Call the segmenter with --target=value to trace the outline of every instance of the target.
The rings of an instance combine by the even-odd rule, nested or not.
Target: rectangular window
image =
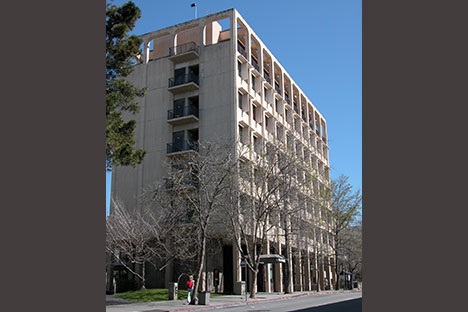
[[[241,62],[238,61],[238,73],[239,77],[243,78],[242,77],[242,67],[240,66],[242,66]]]
[[[242,96],[242,94],[240,93],[238,93],[238,107],[241,109],[243,109]]]
[[[269,119],[266,115],[265,118],[265,128],[269,127],[268,126],[268,123]]]
[[[275,109],[277,113],[279,113],[278,106],[278,99],[275,98]]]
[[[255,76],[252,75],[251,77],[252,81],[252,89],[256,90],[255,89]]]
[[[254,105],[252,105],[252,117],[254,121],[257,121],[256,116],[256,106]]]

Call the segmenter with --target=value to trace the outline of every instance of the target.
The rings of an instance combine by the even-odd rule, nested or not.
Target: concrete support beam
[[[302,288],[306,291],[308,291],[312,290],[311,287],[311,276],[310,271],[311,273],[310,266],[310,259],[309,248],[307,248],[305,252],[305,256],[304,259],[305,259],[303,267],[304,267],[305,283]]]

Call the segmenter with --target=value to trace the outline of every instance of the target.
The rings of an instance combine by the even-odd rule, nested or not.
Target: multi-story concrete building
[[[329,183],[329,164],[326,120],[265,45],[234,8],[142,35],[144,45],[143,54],[129,78],[135,86],[148,88],[147,95],[140,100],[141,110],[137,117],[136,145],[147,151],[144,163],[136,168],[115,167],[112,174],[112,197],[118,197],[128,209],[141,209],[138,197],[145,187],[164,176],[166,172],[163,163],[165,159],[191,150],[197,140],[209,140],[221,136],[239,140],[248,145],[283,142],[295,146],[295,151],[316,171],[318,178],[315,182],[319,188]],[[295,291],[324,288],[326,278],[331,286],[335,279],[332,267],[333,261],[328,252],[318,252],[330,248],[327,227],[322,221],[315,236],[304,249],[298,251],[292,243],[293,274],[290,278]],[[221,276],[219,289],[225,292],[239,292],[239,283],[244,277],[240,268],[239,254],[230,242],[226,241],[218,256],[208,258],[208,287],[213,290],[213,272],[217,271]],[[258,281],[258,291],[275,292],[284,291],[285,265],[277,263],[261,266]],[[177,279],[173,266],[168,265],[164,274],[150,274],[147,287],[167,287],[168,283]],[[285,254],[285,245],[283,237],[273,235],[268,241],[265,253]],[[320,219],[320,211],[314,213]],[[224,30],[221,25],[229,25]]]

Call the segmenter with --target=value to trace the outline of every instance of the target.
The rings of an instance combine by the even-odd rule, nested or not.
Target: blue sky
[[[142,17],[137,22],[133,33],[139,35],[193,19],[195,15],[194,8],[189,7],[191,3],[196,3],[198,17],[235,7],[325,118],[327,123],[330,152],[331,177],[335,178],[341,174],[349,176],[349,182],[356,188],[362,189],[362,0],[297,0],[293,1],[263,0],[203,0],[197,1],[187,0],[156,1],[152,0],[135,0],[134,3],[142,10]],[[106,172],[106,214],[108,213],[110,189],[110,174]],[[118,5],[128,2],[118,0],[111,2]]]

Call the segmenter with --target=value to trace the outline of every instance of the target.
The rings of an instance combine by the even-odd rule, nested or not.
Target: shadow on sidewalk
[[[293,310],[290,312],[361,312],[362,310],[362,298],[358,298],[337,303],[330,304],[298,310]]]

